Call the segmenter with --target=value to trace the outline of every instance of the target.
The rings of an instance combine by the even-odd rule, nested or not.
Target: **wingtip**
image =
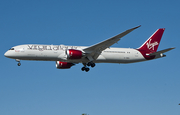
[[[140,25],[136,27],[135,28],[135,29],[141,27],[141,25]]]

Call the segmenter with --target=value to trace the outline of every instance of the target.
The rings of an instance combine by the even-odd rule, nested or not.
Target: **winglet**
[[[126,35],[133,31],[134,30],[140,27],[141,25],[138,26],[130,29],[129,29],[111,38],[109,38],[109,40],[112,39],[119,39],[118,42],[120,39],[121,38]]]
[[[141,25],[140,25],[136,27],[135,28],[135,29],[141,27]]]

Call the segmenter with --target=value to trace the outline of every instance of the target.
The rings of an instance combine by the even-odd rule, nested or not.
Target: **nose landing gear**
[[[16,65],[20,66],[22,64],[20,62]]]
[[[19,63],[16,65],[20,66],[21,64],[19,59],[17,59],[15,60]]]

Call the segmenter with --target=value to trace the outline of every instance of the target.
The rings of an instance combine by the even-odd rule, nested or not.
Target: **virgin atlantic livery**
[[[55,45],[45,45],[33,44],[21,45],[15,46],[8,50],[4,55],[9,58],[15,59],[18,63],[18,67],[19,66],[21,65],[20,60],[33,60],[52,61],[56,61],[56,68],[61,69],[68,69],[72,67],[72,66],[76,64],[81,63],[83,64],[83,66],[80,70],[88,72],[89,71],[89,67],[95,67],[95,63],[132,63],[137,62],[146,61],[163,57],[166,55],[162,54],[173,49],[175,48],[170,48],[159,51],[157,51],[161,38],[165,29],[163,28],[159,29],[143,44],[138,48],[137,49],[125,48],[113,48],[109,47],[111,46],[119,41],[122,37],[126,35],[132,31],[140,27],[141,26],[137,26],[137,27],[127,30],[113,37],[101,42],[91,46],[86,47],[84,46],[77,46]]]

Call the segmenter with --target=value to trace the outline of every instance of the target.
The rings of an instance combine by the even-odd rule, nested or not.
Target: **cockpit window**
[[[10,48],[9,50],[14,50],[14,48]]]

